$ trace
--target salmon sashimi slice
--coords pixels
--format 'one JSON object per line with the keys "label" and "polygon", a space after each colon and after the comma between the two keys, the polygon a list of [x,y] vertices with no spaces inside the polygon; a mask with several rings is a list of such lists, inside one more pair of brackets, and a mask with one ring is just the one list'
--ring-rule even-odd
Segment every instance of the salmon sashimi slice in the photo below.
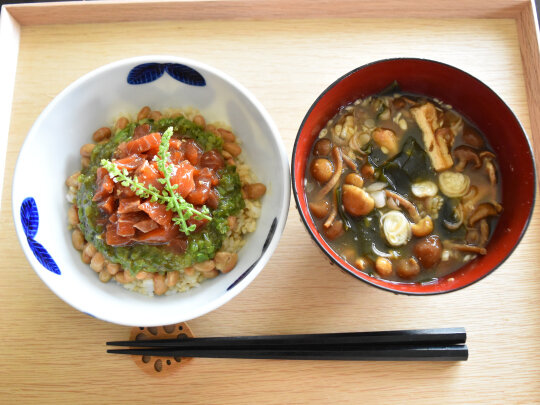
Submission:
{"label": "salmon sashimi slice", "polygon": [[203,153],[202,150],[193,139],[185,139],[182,143],[182,148],[181,148],[184,153],[185,158],[193,165],[198,165],[200,160]]}
{"label": "salmon sashimi slice", "polygon": [[170,159],[172,163],[178,165],[184,160],[184,156],[183,152],[174,150],[172,151],[171,152]]}
{"label": "salmon sashimi slice", "polygon": [[151,219],[146,219],[135,224],[134,227],[140,231],[146,233],[147,233],[158,228],[159,228],[160,225],[158,223]]}
{"label": "salmon sashimi slice", "polygon": [[224,160],[220,153],[214,150],[206,152],[201,156],[200,163],[202,167],[211,169],[217,171],[224,167]]}
{"label": "salmon sashimi slice", "polygon": [[173,150],[180,151],[181,147],[181,140],[173,138],[171,138],[169,142],[169,151],[171,151],[172,153]]}
{"label": "salmon sashimi slice", "polygon": [[128,198],[123,198],[119,199],[118,211],[116,211],[120,214],[135,212],[139,211],[140,199],[139,197],[132,197]]}
{"label": "salmon sashimi slice", "polygon": [[127,144],[127,142],[121,142],[118,146],[113,155],[114,158],[117,159],[121,159],[126,157],[129,156],[129,153],[128,153],[126,148]]}
{"label": "salmon sashimi slice", "polygon": [[134,154],[121,159],[119,159],[114,161],[115,165],[121,170],[125,169],[129,172],[131,172],[138,168],[138,167],[142,165],[145,160],[145,159],[140,156],[136,154]]}
{"label": "salmon sashimi slice", "polygon": [[135,213],[120,214],[117,221],[116,226],[116,231],[119,236],[126,237],[131,237],[135,235],[135,229],[134,225],[140,221],[148,219],[146,215],[140,211]]}
{"label": "salmon sashimi slice", "polygon": [[96,177],[97,175],[96,182],[97,186],[96,191],[92,200],[95,201],[99,201],[105,198],[113,192],[114,186],[115,184],[109,175],[107,170],[105,168],[101,167],[97,169]]}
{"label": "salmon sashimi slice", "polygon": [[136,241],[141,243],[154,244],[161,244],[169,242],[173,240],[179,236],[179,231],[177,226],[162,227],[151,231],[150,232],[141,234],[136,237]]}
{"label": "salmon sashimi slice", "polygon": [[194,205],[201,205],[205,204],[209,197],[210,193],[210,188],[207,184],[203,182],[198,184],[194,190],[186,197],[186,201]]}
{"label": "salmon sashimi slice", "polygon": [[115,198],[111,195],[110,195],[104,199],[97,204],[99,208],[100,209],[105,213],[109,215],[113,214],[113,213],[115,209]]}
{"label": "salmon sashimi slice", "polygon": [[135,192],[130,189],[129,187],[121,185],[120,183],[116,183],[116,194],[117,198],[121,199],[122,198],[128,198],[136,196]]}
{"label": "salmon sashimi slice", "polygon": [[126,146],[126,149],[129,154],[139,154],[153,150],[158,149],[161,141],[161,136],[159,133],[155,132],[134,140],[129,141]]}
{"label": "salmon sashimi slice", "polygon": [[173,215],[172,211],[167,210],[165,206],[161,204],[156,202],[147,201],[139,205],[139,209],[147,213],[149,217],[160,225],[165,226],[170,226],[172,219]]}
{"label": "salmon sashimi slice", "polygon": [[163,189],[163,185],[157,180],[162,177],[159,171],[154,163],[152,164],[148,163],[148,161],[144,161],[144,163],[136,170],[135,174],[137,177],[139,182],[143,183],[147,188],[150,185],[154,186],[156,189],[161,190]]}
{"label": "salmon sashimi slice", "polygon": [[207,199],[206,204],[209,208],[214,210],[217,209],[217,208],[219,204],[219,193],[215,190],[217,189],[211,189]]}
{"label": "salmon sashimi slice", "polygon": [[195,169],[190,163],[184,160],[177,165],[173,165],[172,175],[170,179],[171,185],[178,185],[178,188],[175,190],[180,196],[185,197],[193,191],[195,187],[194,175]]}
{"label": "salmon sashimi slice", "polygon": [[106,242],[109,246],[113,246],[117,247],[122,246],[126,246],[132,243],[131,238],[129,237],[123,237],[117,234],[116,228],[116,224],[109,223],[106,227],[105,238]]}
{"label": "salmon sashimi slice", "polygon": [[200,183],[204,182],[214,187],[218,185],[219,183],[219,178],[217,174],[211,169],[207,167],[203,168],[195,171],[194,175],[195,181]]}
{"label": "salmon sashimi slice", "polygon": [[128,221],[124,221],[119,218],[119,219],[116,225],[116,232],[118,236],[132,238],[135,234],[135,230],[134,225],[132,222]]}
{"label": "salmon sashimi slice", "polygon": [[[103,237],[107,244],[114,247],[140,244],[164,245],[164,249],[179,254],[185,253],[189,245],[187,237],[172,220],[176,213],[160,202],[170,193],[163,193],[162,197],[155,195],[153,190],[148,194],[132,191],[142,185],[147,188],[155,188],[160,195],[164,191],[165,174],[159,168],[157,156],[163,135],[152,131],[151,125],[144,124],[135,126],[131,140],[120,143],[114,152],[112,162],[122,171],[127,171],[133,181],[137,180],[138,184],[123,186],[121,181],[115,182],[104,167],[98,168],[96,175],[96,191],[93,198],[100,210],[99,221],[106,228]],[[170,172],[169,180],[175,191],[176,197],[180,196],[200,210],[203,203],[212,209],[217,209],[221,197],[216,187],[220,184],[219,170],[225,166],[224,158],[218,150],[205,151],[195,140],[175,133],[169,143],[169,158],[166,163]],[[196,220],[193,216],[185,221],[188,226],[195,225],[197,232],[207,224],[208,220]],[[152,196],[157,200],[153,203]]]}

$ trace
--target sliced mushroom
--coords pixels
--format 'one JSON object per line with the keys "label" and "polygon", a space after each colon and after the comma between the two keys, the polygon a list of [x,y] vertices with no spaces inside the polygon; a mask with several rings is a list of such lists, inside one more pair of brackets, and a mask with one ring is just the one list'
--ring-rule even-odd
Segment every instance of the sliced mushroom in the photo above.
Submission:
{"label": "sliced mushroom", "polygon": [[415,205],[400,195],[389,190],[385,190],[387,197],[397,200],[401,206],[406,209],[408,213],[411,218],[415,223],[420,222],[421,218]]}
{"label": "sliced mushroom", "polygon": [[443,248],[440,239],[437,235],[430,235],[418,241],[414,247],[413,251],[415,255],[418,259],[421,265],[425,268],[430,268],[434,266],[440,262],[442,255]]}
{"label": "sliced mushroom", "polygon": [[496,216],[502,211],[502,207],[498,203],[496,207],[493,203],[483,203],[478,206],[469,219],[469,226],[473,226],[479,221],[485,218],[492,216]]}
{"label": "sliced mushroom", "polygon": [[315,143],[313,151],[314,156],[326,156],[330,155],[332,148],[332,144],[330,140],[326,138],[322,138],[324,139],[320,139]]}
{"label": "sliced mushroom", "polygon": [[375,269],[380,276],[383,277],[387,277],[391,276],[392,272],[393,272],[392,263],[388,258],[381,257],[377,257],[375,264]]}
{"label": "sliced mushroom", "polygon": [[364,181],[361,175],[357,173],[350,173],[345,176],[344,183],[346,184],[350,184],[359,187],[363,187]]}
{"label": "sliced mushroom", "polygon": [[452,249],[464,252],[475,253],[483,255],[487,254],[487,250],[486,249],[482,247],[463,244],[457,244],[452,242],[448,242],[444,244],[448,249]]}
{"label": "sliced mushroom", "polygon": [[399,211],[392,210],[383,215],[380,220],[382,229],[387,242],[392,246],[401,246],[406,244],[411,238],[412,234],[411,225],[403,213]]}
{"label": "sliced mushroom", "polygon": [[475,185],[471,185],[473,186],[470,186],[469,191],[462,197],[462,201],[465,202],[474,201],[476,198],[478,194],[478,189]]}
{"label": "sliced mushroom", "polygon": [[335,192],[332,193],[333,197],[332,202],[330,208],[330,213],[323,225],[326,228],[330,228],[333,224],[338,212],[337,205],[337,197]]}
{"label": "sliced mushroom", "polygon": [[480,239],[478,245],[481,246],[485,246],[489,238],[490,231],[488,222],[486,219],[482,219],[481,221],[480,219]]}
{"label": "sliced mushroom", "polygon": [[339,147],[335,146],[332,150],[333,166],[335,169],[334,173],[332,177],[317,194],[315,199],[316,201],[320,200],[336,185],[340,178],[343,167],[342,153]]}
{"label": "sliced mushroom", "polygon": [[354,262],[354,266],[359,269],[362,270],[366,270],[369,265],[369,260],[363,257],[358,257]]}
{"label": "sliced mushroom", "polygon": [[452,132],[454,137],[461,133],[463,126],[463,120],[461,116],[452,110],[447,110],[444,114],[444,121],[443,125],[449,128]]}
{"label": "sliced mushroom", "polygon": [[339,237],[344,234],[344,228],[343,223],[341,220],[337,220],[330,224],[332,225],[323,231],[328,239],[333,240]]}
{"label": "sliced mushroom", "polygon": [[356,172],[358,168],[357,169],[357,165],[355,161],[345,154],[343,154],[342,157],[345,164],[352,170]]}
{"label": "sliced mushroom", "polygon": [[386,203],[390,209],[395,210],[400,210],[400,207],[396,200],[392,198],[387,198]]}
{"label": "sliced mushroom", "polygon": [[492,185],[496,184],[497,180],[496,171],[493,161],[495,159],[495,155],[492,153],[488,151],[482,151],[479,156],[483,163],[488,174],[489,180]]}
{"label": "sliced mushroom", "polygon": [[466,195],[463,196],[461,200],[462,204],[463,216],[464,219],[468,219],[474,210],[477,203],[482,197],[479,192],[478,188],[474,185],[472,185]]}
{"label": "sliced mushroom", "polygon": [[327,216],[330,211],[330,203],[326,200],[321,200],[317,202],[310,202],[309,205],[310,212],[317,218],[323,218]]}
{"label": "sliced mushroom", "polygon": [[446,171],[441,173],[438,178],[439,182],[439,186],[442,192],[447,196],[452,198],[457,197],[461,197],[467,194],[469,190],[470,184],[470,179],[468,176],[458,172]]}
{"label": "sliced mushroom", "polygon": [[481,136],[473,129],[467,126],[463,129],[463,133],[462,137],[464,142],[476,148],[481,148],[484,146],[484,142]]}
{"label": "sliced mushroom", "polygon": [[342,198],[344,209],[351,215],[355,216],[359,216],[366,215],[373,210],[374,206],[374,200],[366,191],[359,187],[353,185],[347,184],[343,184]]}
{"label": "sliced mushroom", "polygon": [[373,175],[375,171],[374,167],[370,164],[369,163],[365,163],[361,168],[361,174],[364,179],[370,179]]}
{"label": "sliced mushroom", "polygon": [[451,168],[453,165],[453,160],[448,148],[447,142],[442,134],[438,136],[435,135],[435,131],[439,128],[439,121],[437,116],[437,112],[433,104],[428,102],[418,107],[411,108],[410,110],[422,132],[424,144],[431,161],[434,169],[439,172]]}
{"label": "sliced mushroom", "polygon": [[435,138],[441,142],[443,142],[447,147],[449,151],[450,149],[453,144],[455,136],[451,129],[446,127],[441,127],[436,130],[435,131]]}
{"label": "sliced mushroom", "polygon": [[478,154],[476,150],[469,146],[465,145],[462,145],[454,149],[453,153],[454,157],[457,161],[456,166],[455,164],[454,169],[458,172],[462,172],[470,161],[471,163],[472,161],[474,169],[479,169],[482,163]]}
{"label": "sliced mushroom", "polygon": [[417,276],[420,272],[420,268],[419,264],[415,258],[412,257],[407,259],[399,259],[396,263],[396,272],[398,276],[405,279],[409,279]]}
{"label": "sliced mushroom", "polygon": [[323,158],[318,158],[313,160],[310,166],[310,173],[313,178],[320,183],[324,184],[330,180],[334,174],[334,167],[329,159]]}
{"label": "sliced mushroom", "polygon": [[428,235],[433,231],[434,227],[433,221],[429,215],[426,215],[425,217],[421,219],[418,223],[416,223],[411,226],[412,232],[415,237],[422,237]]}
{"label": "sliced mushroom", "polygon": [[465,240],[468,244],[474,245],[478,245],[480,240],[480,234],[477,228],[469,228],[467,231],[466,235]]}

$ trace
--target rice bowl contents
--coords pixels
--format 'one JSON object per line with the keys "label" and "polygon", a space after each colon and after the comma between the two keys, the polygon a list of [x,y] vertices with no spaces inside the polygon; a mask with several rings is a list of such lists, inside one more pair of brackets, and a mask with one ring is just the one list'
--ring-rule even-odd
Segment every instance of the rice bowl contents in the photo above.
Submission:
{"label": "rice bowl contents", "polygon": [[262,183],[256,183],[250,169],[243,162],[242,150],[235,135],[223,124],[207,124],[204,118],[195,111],[187,111],[164,114],[144,107],[133,122],[122,116],[112,128],[102,127],[93,134],[94,142],[81,147],[82,169],[68,178],[68,200],[73,203],[68,213],[74,247],[81,252],[81,258],[98,274],[101,281],[107,282],[113,279],[127,288],[148,295],[170,294],[188,290],[201,282],[232,270],[237,263],[239,250],[245,242],[245,235],[254,231],[261,207],[260,199],[267,190]]}

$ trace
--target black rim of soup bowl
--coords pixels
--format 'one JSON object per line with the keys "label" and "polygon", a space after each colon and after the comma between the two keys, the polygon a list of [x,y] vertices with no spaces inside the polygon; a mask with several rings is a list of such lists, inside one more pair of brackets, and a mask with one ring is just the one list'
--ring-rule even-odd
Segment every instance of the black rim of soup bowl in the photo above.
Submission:
{"label": "black rim of soup bowl", "polygon": [[[324,89],[312,104],[304,117],[297,133],[293,147],[291,169],[292,189],[296,207],[301,219],[311,238],[325,255],[330,259],[330,264],[338,266],[340,270],[366,283],[379,289],[397,294],[416,296],[424,296],[444,294],[460,290],[474,284],[488,276],[501,266],[513,253],[522,240],[530,224],[536,201],[537,176],[534,155],[530,140],[521,122],[513,111],[501,97],[490,87],[474,76],[454,66],[441,62],[425,58],[403,57],[397,58],[388,58],[375,61],[365,64],[350,71],[341,76]],[[463,75],[467,76],[489,90],[504,106],[517,122],[521,130],[521,135],[525,137],[526,142],[533,169],[533,187],[532,203],[526,220],[522,230],[516,242],[505,257],[499,262],[489,271],[480,277],[462,286],[447,290],[428,292],[414,292],[397,290],[390,287],[378,285],[369,279],[363,278],[349,270],[333,258],[327,250],[322,246],[309,226],[306,217],[300,207],[300,197],[305,199],[305,195],[300,196],[296,187],[296,182],[295,165],[297,154],[297,146],[306,121],[315,107],[325,95],[339,83],[346,78],[367,67],[382,63],[392,62],[393,61],[418,61],[436,64],[444,66],[454,70]],[[375,278],[366,273],[366,277]],[[390,283],[403,284],[385,280]]]}

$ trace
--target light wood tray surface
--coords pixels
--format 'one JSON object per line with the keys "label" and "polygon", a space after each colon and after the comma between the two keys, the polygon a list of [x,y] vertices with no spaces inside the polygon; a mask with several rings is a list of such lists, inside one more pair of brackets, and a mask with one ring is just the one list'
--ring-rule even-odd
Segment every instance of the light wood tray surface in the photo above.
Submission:
{"label": "light wood tray surface", "polygon": [[[532,10],[527,2],[508,1],[491,4],[484,15],[480,7],[470,8],[470,18],[445,19],[444,9],[424,16],[420,8],[411,14],[401,2],[380,2],[387,11],[393,3],[396,17],[402,9],[406,19],[373,18],[389,15],[369,6],[362,19],[362,3],[346,2],[354,19],[332,14],[331,4],[321,3],[303,19],[295,6],[290,20],[284,10],[276,11],[273,18],[262,18],[262,11],[249,11],[250,2],[217,2],[211,10],[206,2],[193,2],[192,6],[211,11],[212,20],[198,20],[194,12],[170,21],[99,22],[108,18],[87,16],[83,23],[69,24],[70,5],[63,18],[61,4],[33,9],[21,6],[8,9],[21,23],[18,60],[7,146],[1,211],[0,258],[0,328],[1,334],[0,403],[232,403],[236,404],[349,403],[531,403],[540,401],[540,220],[537,208],[525,238],[506,263],[486,279],[466,289],[446,295],[423,297],[394,295],[366,285],[333,267],[309,238],[291,200],[288,222],[277,250],[259,277],[240,295],[221,308],[189,323],[196,336],[307,333],[465,326],[468,332],[470,360],[462,363],[333,362],[195,359],[173,377],[153,378],[141,372],[128,357],[106,355],[104,343],[109,340],[125,340],[131,330],[90,318],[62,302],[41,282],[27,262],[17,242],[11,212],[11,180],[18,152],[31,125],[50,101],[71,82],[93,69],[118,59],[145,54],[176,54],[210,64],[233,76],[252,91],[274,117],[290,157],[297,130],[306,111],[319,93],[339,76],[356,67],[378,59],[403,56],[430,58],[457,66],[482,80],[502,97],[515,112],[528,134],[540,144],[537,106],[529,107],[526,92],[539,83],[529,78],[537,67],[538,53]],[[129,15],[135,19],[153,5],[132,2]],[[109,13],[121,10],[113,3],[107,3]],[[151,13],[154,19],[166,19],[167,15]],[[467,16],[465,3],[458,18]],[[275,2],[276,7],[288,7],[284,2]],[[57,25],[39,25],[40,20]],[[273,2],[261,2],[267,9]],[[167,3],[158,3],[166,11]],[[500,18],[484,18],[490,14]],[[236,14],[229,9],[236,5]]]}

